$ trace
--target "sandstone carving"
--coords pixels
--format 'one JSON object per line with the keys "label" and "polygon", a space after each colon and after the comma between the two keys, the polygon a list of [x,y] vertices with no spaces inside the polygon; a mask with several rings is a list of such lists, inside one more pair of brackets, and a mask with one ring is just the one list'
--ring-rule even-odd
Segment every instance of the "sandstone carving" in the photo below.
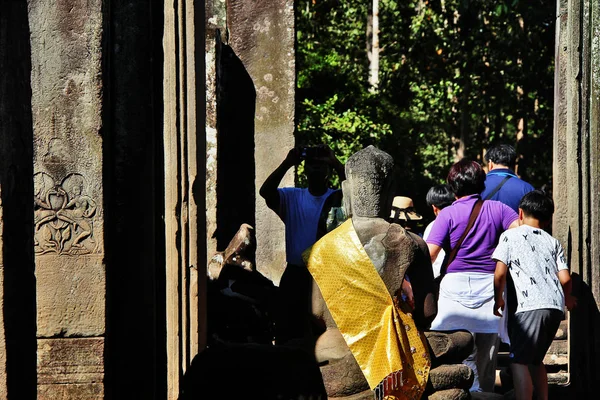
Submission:
{"label": "sandstone carving", "polygon": [[72,173],[65,177],[59,185],[55,179],[45,172],[39,172],[34,175],[34,239],[35,253],[39,255],[49,253],[60,254],[77,255],[93,253],[97,251],[97,244],[93,237],[93,219],[97,209],[96,201],[85,193],[85,179],[82,174]]}

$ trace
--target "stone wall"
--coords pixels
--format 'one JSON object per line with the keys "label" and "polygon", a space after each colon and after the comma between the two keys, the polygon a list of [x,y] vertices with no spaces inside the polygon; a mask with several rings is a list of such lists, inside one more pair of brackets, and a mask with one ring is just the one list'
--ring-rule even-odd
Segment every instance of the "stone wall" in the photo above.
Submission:
{"label": "stone wall", "polygon": [[[145,2],[106,0],[33,0],[0,2],[0,233],[0,284],[0,399],[8,395],[19,399],[132,398],[177,398],[181,375],[206,341],[205,262],[227,243],[242,222],[257,226],[259,270],[277,283],[285,265],[283,225],[258,195],[258,188],[294,144],[294,42],[293,1],[206,1],[204,9],[192,0],[169,2]],[[282,184],[294,185],[291,172]]]}
{"label": "stone wall", "polygon": [[[257,251],[256,260],[259,271],[277,283],[285,266],[284,226],[275,213],[268,209],[264,201],[258,194],[261,185],[269,175],[281,162],[294,145],[295,41],[293,0],[279,0],[273,1],[260,0],[256,1],[227,1],[227,25],[231,59],[236,59],[240,69],[244,69],[249,81],[243,87],[253,88],[255,95],[253,114],[241,125],[231,128],[238,130],[237,135],[251,135],[254,149],[254,179],[250,176],[244,176],[247,181],[253,182],[254,187],[245,186],[245,196],[253,196],[257,242]],[[280,186],[294,186],[293,176],[290,171]],[[238,228],[241,222],[247,222],[240,218],[234,221]],[[238,95],[228,92],[229,98]],[[239,153],[250,149],[240,149]],[[254,193],[247,193],[252,188]],[[249,102],[249,95],[245,95]]]}
{"label": "stone wall", "polygon": [[600,376],[598,361],[600,357],[600,260],[600,189],[600,4],[593,0],[574,1],[558,0],[557,5],[557,22],[555,96],[554,159],[553,169],[554,181],[553,193],[556,207],[554,218],[553,233],[565,247],[574,282],[574,294],[579,298],[579,305],[576,310],[570,313],[570,370],[571,388],[578,396],[591,395]]}

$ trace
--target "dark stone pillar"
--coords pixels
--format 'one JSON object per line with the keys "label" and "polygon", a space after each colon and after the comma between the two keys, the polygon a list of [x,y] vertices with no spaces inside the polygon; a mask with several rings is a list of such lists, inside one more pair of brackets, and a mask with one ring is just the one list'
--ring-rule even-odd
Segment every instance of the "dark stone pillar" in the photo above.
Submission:
{"label": "dark stone pillar", "polygon": [[36,288],[33,246],[33,133],[31,103],[31,54],[27,1],[1,1],[0,7],[0,204],[0,398],[36,399]]}
{"label": "dark stone pillar", "polygon": [[164,228],[162,217],[164,199],[162,137],[162,53],[163,5],[161,1],[105,0],[105,25],[103,74],[104,78],[104,112],[103,116],[105,201],[106,205],[105,230],[107,303],[106,318],[107,327],[106,346],[106,397],[112,399],[166,399],[165,305]]}

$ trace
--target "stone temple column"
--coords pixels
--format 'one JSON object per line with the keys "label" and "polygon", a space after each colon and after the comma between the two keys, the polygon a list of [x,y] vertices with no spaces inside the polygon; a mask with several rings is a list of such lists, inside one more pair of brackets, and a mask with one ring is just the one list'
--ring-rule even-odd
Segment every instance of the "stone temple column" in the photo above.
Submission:
{"label": "stone temple column", "polygon": [[104,148],[101,133],[102,89],[101,70],[103,10],[101,0],[31,0],[29,4],[29,22],[31,42],[31,73],[33,132],[33,199],[37,321],[37,367],[38,399],[104,398],[105,270],[104,262],[102,153]]}
{"label": "stone temple column", "polygon": [[571,1],[559,0],[557,4],[554,142],[553,193],[556,207],[553,224],[553,233],[564,246],[574,281],[574,294],[578,297],[579,305],[569,316],[569,360],[570,386],[574,394],[590,396],[598,391],[595,387],[600,378],[600,314],[599,310],[600,302],[600,3],[594,0]]}
{"label": "stone temple column", "polygon": [[[247,162],[255,164],[253,174],[244,178],[241,182],[254,182],[253,186],[244,186],[245,195],[254,195],[254,203],[250,207],[256,221],[250,221],[242,211],[232,211],[241,208],[232,199],[235,195],[235,187],[231,190],[229,196],[223,196],[225,209],[230,213],[229,218],[236,222],[229,229],[227,242],[242,222],[247,222],[256,227],[257,246],[256,263],[261,273],[278,283],[285,267],[285,250],[284,227],[278,216],[268,208],[258,193],[260,187],[269,175],[283,160],[294,145],[295,87],[295,55],[294,48],[295,38],[293,1],[289,0],[246,0],[242,1],[227,1],[227,43],[222,55],[222,72],[221,121],[229,121],[227,125],[222,125],[218,135],[226,135],[229,140],[223,140],[226,147],[223,152],[230,160],[254,149],[253,157]],[[283,180],[281,186],[294,186],[293,170]]]}
{"label": "stone temple column", "polygon": [[205,348],[206,340],[206,280],[207,248],[211,247],[206,237],[210,216],[214,211],[214,201],[209,201],[208,189],[213,178],[210,172],[210,145],[202,123],[207,120],[206,110],[210,105],[210,83],[205,84],[204,43],[204,11],[199,3],[192,0],[177,0],[164,3],[164,24],[163,47],[164,58],[163,91],[164,113],[163,125],[165,210],[164,214],[166,273],[166,347],[167,399],[178,399],[183,375],[196,354]]}

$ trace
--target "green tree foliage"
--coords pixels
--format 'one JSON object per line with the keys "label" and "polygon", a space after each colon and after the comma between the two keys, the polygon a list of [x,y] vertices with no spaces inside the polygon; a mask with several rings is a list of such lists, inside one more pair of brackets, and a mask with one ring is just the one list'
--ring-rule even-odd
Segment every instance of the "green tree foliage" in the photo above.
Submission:
{"label": "green tree foliage", "polygon": [[480,160],[485,149],[496,142],[514,144],[520,156],[518,173],[538,188],[551,182],[552,151],[554,26],[555,2],[551,0],[501,0],[493,2],[485,0],[379,0],[380,49],[379,86],[373,91],[368,82],[369,64],[367,49],[367,33],[371,0],[296,0],[297,57],[297,140],[304,144],[328,143],[344,162],[350,154],[371,143],[391,154],[396,162],[397,193],[412,196],[418,207],[424,208],[424,196],[430,185],[444,181],[449,166],[461,155]]}

